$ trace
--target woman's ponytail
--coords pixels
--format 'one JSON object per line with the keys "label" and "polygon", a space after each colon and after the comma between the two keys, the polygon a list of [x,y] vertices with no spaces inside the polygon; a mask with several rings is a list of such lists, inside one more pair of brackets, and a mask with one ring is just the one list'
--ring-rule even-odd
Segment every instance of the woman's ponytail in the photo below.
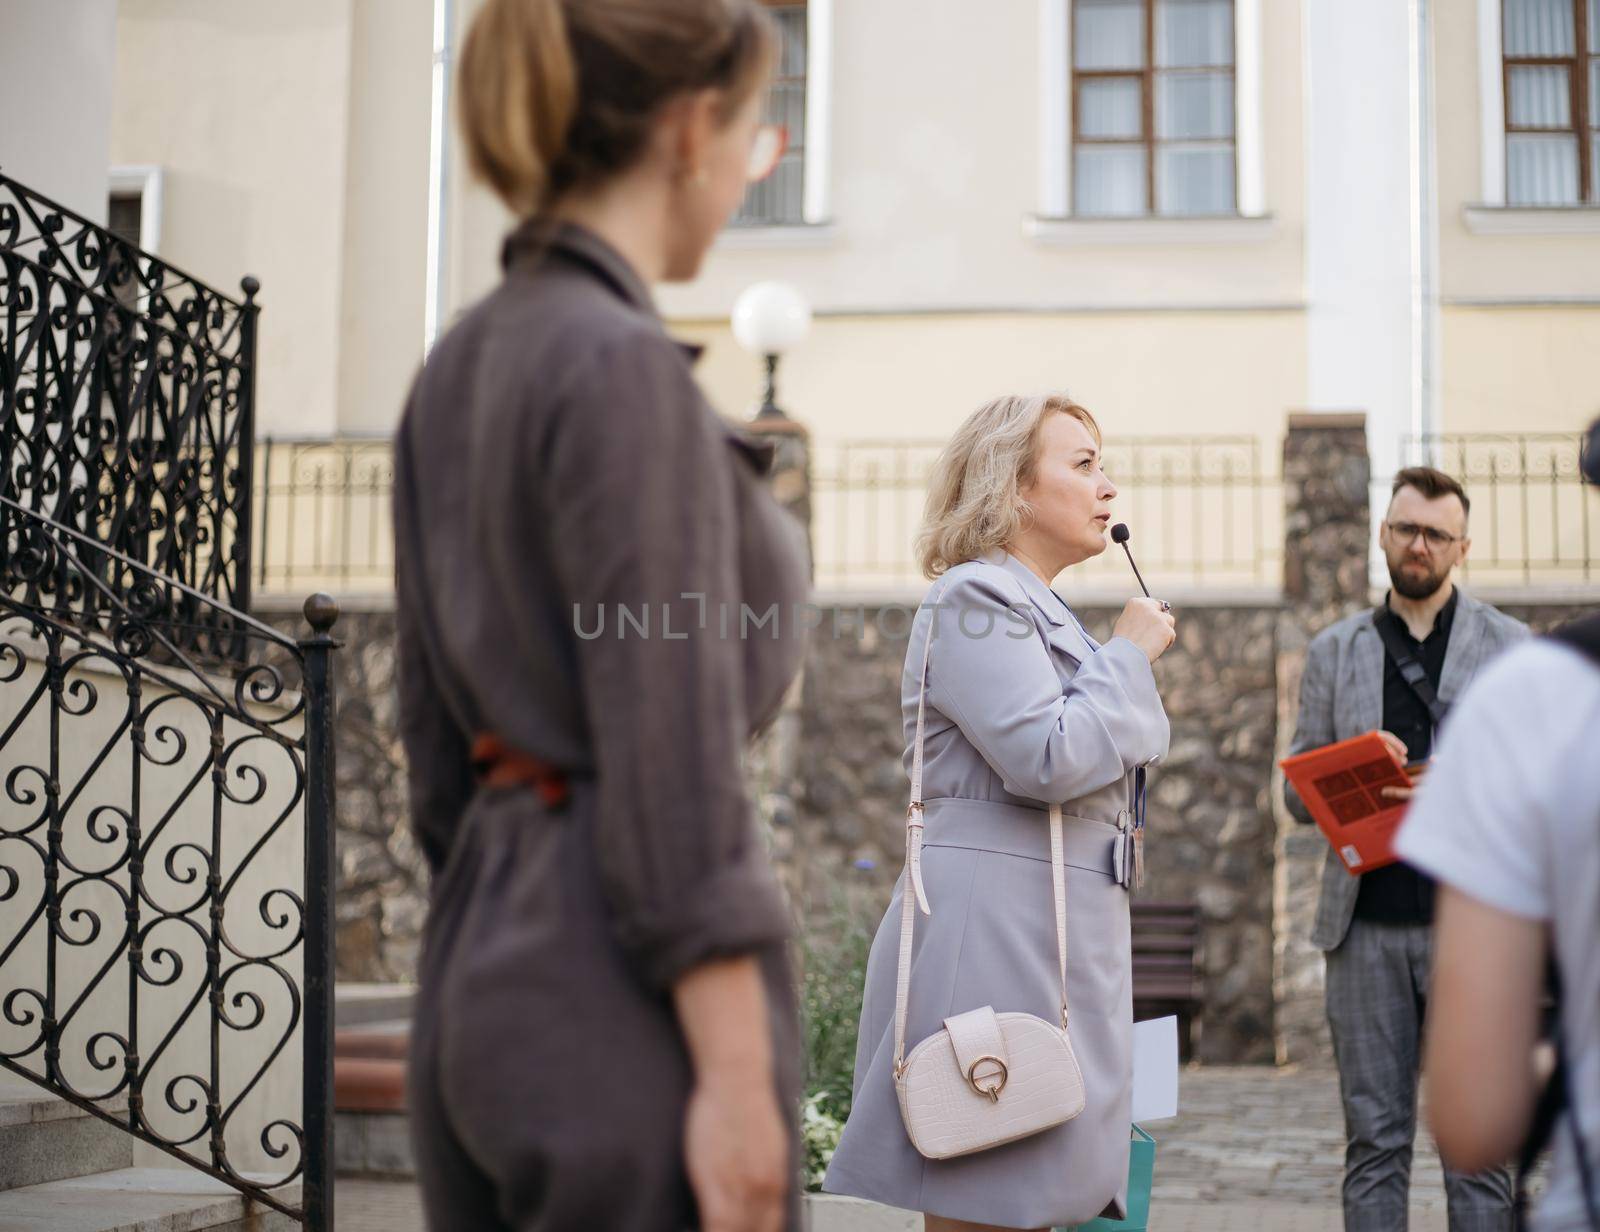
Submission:
{"label": "woman's ponytail", "polygon": [[722,88],[739,103],[765,80],[775,55],[776,37],[770,19],[754,0],[486,0],[467,34],[461,53],[457,88],[461,124],[471,168],[519,217],[544,213],[562,195],[622,171],[643,151],[655,113],[672,96],[695,89]]}
{"label": "woman's ponytail", "polygon": [[578,77],[561,0],[488,0],[468,31],[460,56],[461,118],[471,168],[518,215],[536,212],[547,193],[552,167],[563,153],[577,106]]}

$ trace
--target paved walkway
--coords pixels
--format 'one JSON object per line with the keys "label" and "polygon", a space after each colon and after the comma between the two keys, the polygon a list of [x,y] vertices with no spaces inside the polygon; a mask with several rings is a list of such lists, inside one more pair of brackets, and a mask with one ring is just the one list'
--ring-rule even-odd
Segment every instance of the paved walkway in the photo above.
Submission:
{"label": "paved walkway", "polygon": [[[1182,1078],[1179,1119],[1151,1126],[1158,1148],[1151,1232],[1342,1232],[1339,1191],[1343,1152],[1343,1129],[1335,1075],[1327,1070],[1210,1067],[1185,1071]],[[339,1232],[423,1232],[413,1185],[341,1179],[337,1191]],[[1440,1165],[1425,1130],[1419,1134],[1413,1180],[1411,1232],[1446,1232],[1445,1204]]]}
{"label": "paved walkway", "polygon": [[355,1179],[340,1176],[336,1181],[335,1191],[336,1225],[338,1232],[425,1232],[416,1186],[412,1183]]}
{"label": "paved walkway", "polygon": [[[1343,1123],[1335,1073],[1330,1069],[1208,1067],[1185,1070],[1180,1082],[1180,1117],[1149,1127],[1158,1144],[1150,1232],[1338,1232],[1342,1227],[1339,1195],[1344,1147]],[[1426,1129],[1419,1132],[1413,1169],[1411,1232],[1444,1232],[1446,1225],[1442,1170]]]}

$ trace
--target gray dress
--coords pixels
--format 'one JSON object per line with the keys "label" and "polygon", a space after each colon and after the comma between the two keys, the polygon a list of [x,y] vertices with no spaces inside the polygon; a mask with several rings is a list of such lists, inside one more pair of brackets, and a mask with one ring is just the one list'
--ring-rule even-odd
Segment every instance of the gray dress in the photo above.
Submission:
{"label": "gray dress", "polygon": [[[645,288],[621,256],[590,233],[567,227],[544,247],[525,229],[509,241],[505,282],[440,340],[419,378],[396,440],[399,686],[414,831],[435,873],[413,1033],[410,1096],[419,1175],[432,1228],[481,1232],[681,1232],[696,1222],[683,1164],[683,1109],[693,1076],[669,991],[686,969],[717,956],[756,954],[766,977],[777,1086],[786,1108],[798,1106],[798,1037],[785,943],[790,920],[753,822],[740,762],[748,735],[774,714],[801,658],[791,613],[807,592],[801,533],[767,493],[755,452],[711,412],[690,375],[691,356],[666,336]],[[477,786],[468,765],[469,738],[482,730],[568,774],[572,798],[552,809],[530,789]],[[740,637],[741,604],[762,616],[776,603],[781,621]]]}
{"label": "gray dress", "polygon": [[1022,1228],[1071,1224],[1125,1211],[1130,1119],[1132,1005],[1125,838],[1136,769],[1166,755],[1170,730],[1147,657],[1125,638],[1100,646],[1087,636],[1064,602],[1015,557],[999,553],[954,567],[931,588],[910,637],[901,694],[908,747],[914,731],[924,641],[938,622],[928,670],[923,875],[933,914],[915,922],[907,1047],[939,1030],[945,1017],[987,1005],[1054,1019],[1058,1000],[1047,805],[1060,802],[1067,816],[1067,961],[1072,1040],[1086,1084],[1086,1109],[1071,1122],[1015,1143],[949,1161],[924,1160],[904,1132],[893,1079],[895,981],[904,876],[877,932],[869,959],[857,1050],[853,1109],[824,1183],[825,1190],[952,1218]]}

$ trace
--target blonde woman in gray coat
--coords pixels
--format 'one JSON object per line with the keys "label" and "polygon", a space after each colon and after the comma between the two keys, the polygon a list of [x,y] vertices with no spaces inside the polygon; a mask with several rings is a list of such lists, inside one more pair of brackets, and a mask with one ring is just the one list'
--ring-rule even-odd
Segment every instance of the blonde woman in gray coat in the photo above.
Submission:
{"label": "blonde woman in gray coat", "polygon": [[1067,980],[1071,1037],[1086,1088],[1086,1109],[1073,1120],[1033,1136],[961,1158],[932,1161],[918,1154],[904,1130],[894,1084],[896,976],[904,876],[878,930],[869,958],[856,1061],[853,1107],[824,1188],[924,1213],[927,1232],[1047,1228],[1125,1212],[1129,1144],[1132,1019],[1128,891],[1142,853],[1142,769],[1166,754],[1170,732],[1151,668],[1175,639],[1174,619],[1164,603],[1140,597],[1127,603],[1108,643],[1095,643],[1050,583],[1060,571],[1105,551],[1115,488],[1101,466],[1101,431],[1090,413],[1063,396],[1000,398],[968,418],[937,464],[918,547],[925,573],[935,580],[913,624],[901,686],[909,771],[926,651],[922,875],[932,914],[915,919],[906,1039],[909,1047],[941,1029],[944,1018],[985,1006],[1059,1020],[1060,996],[1047,809],[1062,804],[1065,817]]}

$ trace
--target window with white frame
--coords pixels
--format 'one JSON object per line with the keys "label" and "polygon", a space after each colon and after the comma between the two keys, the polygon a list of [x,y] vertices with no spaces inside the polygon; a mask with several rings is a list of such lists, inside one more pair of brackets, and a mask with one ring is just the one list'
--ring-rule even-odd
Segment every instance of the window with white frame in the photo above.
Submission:
{"label": "window with white frame", "polygon": [[1073,0],[1071,33],[1072,213],[1083,217],[1212,216],[1236,214],[1238,206],[1236,133],[1234,0]]}
{"label": "window with white frame", "polygon": [[1505,202],[1512,206],[1600,205],[1600,0],[1503,0],[1502,53],[1505,130]]}
{"label": "window with white frame", "polygon": [[795,226],[805,222],[805,189],[808,56],[808,6],[804,3],[770,4],[768,10],[778,27],[779,44],[776,74],[768,100],[765,122],[783,126],[788,140],[779,163],[767,178],[753,185],[730,224],[736,226]]}

